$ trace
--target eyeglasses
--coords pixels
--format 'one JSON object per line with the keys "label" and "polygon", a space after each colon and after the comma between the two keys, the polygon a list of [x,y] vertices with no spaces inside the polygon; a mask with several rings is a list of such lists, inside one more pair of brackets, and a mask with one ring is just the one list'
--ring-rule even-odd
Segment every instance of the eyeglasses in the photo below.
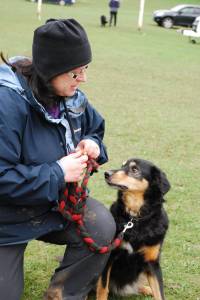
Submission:
{"label": "eyeglasses", "polygon": [[85,74],[88,67],[89,66],[85,66],[82,70],[81,68],[81,71],[78,73],[71,72],[71,71],[67,73],[70,78],[73,79],[77,80],[77,79]]}

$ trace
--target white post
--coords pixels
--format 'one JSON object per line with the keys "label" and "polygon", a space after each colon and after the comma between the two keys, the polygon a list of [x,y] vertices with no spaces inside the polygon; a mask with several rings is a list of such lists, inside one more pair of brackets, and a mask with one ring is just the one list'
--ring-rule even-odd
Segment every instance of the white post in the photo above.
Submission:
{"label": "white post", "polygon": [[38,19],[41,20],[41,16],[42,6],[42,0],[38,0],[37,11]]}
{"label": "white post", "polygon": [[143,25],[144,8],[145,4],[145,0],[140,0],[140,7],[139,11],[138,24],[138,30],[141,30]]}

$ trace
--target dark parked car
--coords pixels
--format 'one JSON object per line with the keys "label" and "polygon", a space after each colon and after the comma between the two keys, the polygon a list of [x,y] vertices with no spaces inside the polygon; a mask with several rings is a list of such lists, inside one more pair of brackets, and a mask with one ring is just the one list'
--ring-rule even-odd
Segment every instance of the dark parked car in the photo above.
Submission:
{"label": "dark parked car", "polygon": [[164,27],[165,28],[170,28],[176,25],[184,26],[188,27],[192,27],[192,23],[193,23],[196,17],[200,16],[200,5],[178,5],[169,10],[160,10],[154,11],[153,16],[153,20],[159,25]]}

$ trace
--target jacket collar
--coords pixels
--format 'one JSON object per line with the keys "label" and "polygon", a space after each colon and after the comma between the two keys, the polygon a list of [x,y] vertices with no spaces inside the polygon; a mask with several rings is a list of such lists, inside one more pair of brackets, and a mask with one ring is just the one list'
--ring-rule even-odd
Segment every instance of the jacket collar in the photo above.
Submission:
{"label": "jacket collar", "polygon": [[[2,64],[1,66],[0,64],[0,86],[5,86],[12,89],[23,97],[25,101],[26,101],[37,111],[44,115],[45,119],[46,119],[51,122],[55,122],[55,120],[57,120],[56,123],[63,119],[65,107],[64,107],[63,103],[60,103],[61,118],[57,119],[53,119],[45,109],[37,100],[34,96],[32,92],[28,87],[27,82],[26,84],[25,80],[23,85],[14,71],[7,65],[6,64]],[[85,110],[88,101],[86,97],[83,92],[78,89],[75,94],[71,97],[66,97],[65,102],[66,100],[66,105],[69,111],[70,117],[75,118],[81,115]],[[18,60],[24,58],[23,56],[17,56],[10,59],[10,63]]]}

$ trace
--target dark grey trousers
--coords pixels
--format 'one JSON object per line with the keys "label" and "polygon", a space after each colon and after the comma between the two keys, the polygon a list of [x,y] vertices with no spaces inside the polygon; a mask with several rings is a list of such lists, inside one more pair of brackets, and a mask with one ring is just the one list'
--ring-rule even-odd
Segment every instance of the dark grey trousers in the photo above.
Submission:
{"label": "dark grey trousers", "polygon": [[114,18],[114,26],[118,25],[117,24],[117,12],[110,11],[110,19],[109,24],[111,27],[113,20]]}
{"label": "dark grey trousers", "polygon": [[[65,300],[83,300],[94,286],[106,263],[109,257],[109,254],[98,254],[90,251],[87,245],[83,242],[81,237],[77,233],[76,227],[73,223],[69,223],[63,231],[57,232],[53,232],[40,238],[41,241],[62,245],[66,243],[67,247],[64,254],[63,260],[53,274],[49,288],[46,294],[46,299],[55,299],[58,294],[61,295],[60,299]],[[20,300],[23,292],[24,279],[23,270],[24,252],[27,244],[19,244],[21,245],[4,246],[0,247],[0,300]],[[115,222],[109,211],[100,203],[88,197],[84,220],[86,226],[89,234],[99,245],[106,245],[110,243],[115,234]]]}

